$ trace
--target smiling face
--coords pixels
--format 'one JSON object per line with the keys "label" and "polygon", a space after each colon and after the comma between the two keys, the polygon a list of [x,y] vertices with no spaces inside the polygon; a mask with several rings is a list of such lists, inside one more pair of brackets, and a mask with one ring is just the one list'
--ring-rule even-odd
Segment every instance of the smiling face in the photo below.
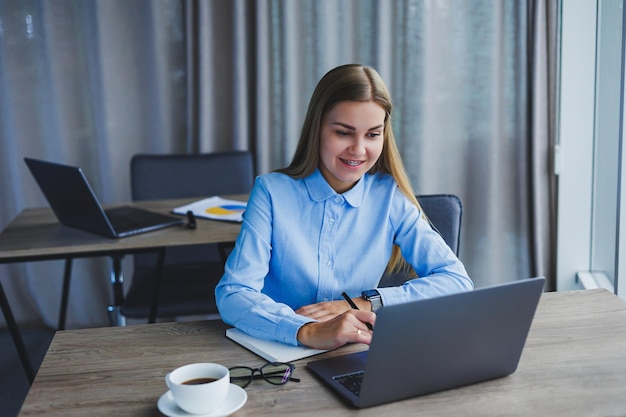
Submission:
{"label": "smiling face", "polygon": [[386,113],[382,107],[373,101],[364,102],[350,101],[343,101],[338,103],[323,116],[320,131],[320,171],[331,187],[338,193],[342,193],[352,188],[361,177],[374,166],[383,151],[383,131]]}

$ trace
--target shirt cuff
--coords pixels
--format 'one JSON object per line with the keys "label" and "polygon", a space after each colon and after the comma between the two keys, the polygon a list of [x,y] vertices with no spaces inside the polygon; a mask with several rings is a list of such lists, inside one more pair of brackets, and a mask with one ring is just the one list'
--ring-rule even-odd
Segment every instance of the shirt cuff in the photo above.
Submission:
{"label": "shirt cuff", "polygon": [[297,339],[297,334],[300,328],[305,324],[317,321],[311,318],[299,315],[294,315],[289,317],[285,317],[278,325],[277,330],[277,340],[284,343],[296,346],[302,346]]}

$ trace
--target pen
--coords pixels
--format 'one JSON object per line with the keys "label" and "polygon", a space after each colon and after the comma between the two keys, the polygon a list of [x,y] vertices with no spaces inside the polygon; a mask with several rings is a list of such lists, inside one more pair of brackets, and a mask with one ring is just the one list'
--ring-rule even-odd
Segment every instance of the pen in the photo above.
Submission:
{"label": "pen", "polygon": [[[342,292],[342,295],[351,307],[352,309],[359,310],[359,308],[358,307],[348,295],[346,292]],[[367,322],[365,322],[365,323],[369,330],[373,331],[373,327],[372,327],[371,323]]]}

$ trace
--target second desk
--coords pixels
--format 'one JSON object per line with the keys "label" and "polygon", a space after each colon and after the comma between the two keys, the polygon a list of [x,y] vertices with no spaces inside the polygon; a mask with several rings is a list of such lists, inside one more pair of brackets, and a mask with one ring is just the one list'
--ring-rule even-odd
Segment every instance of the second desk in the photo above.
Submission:
{"label": "second desk", "polygon": [[[236,223],[207,220],[198,220],[196,229],[191,230],[182,226],[168,228],[120,239],[113,239],[61,225],[50,208],[25,208],[0,234],[0,264],[65,259],[65,265],[62,296],[59,317],[59,329],[64,329],[65,324],[73,258],[81,258],[107,256],[113,260],[111,279],[113,290],[113,299],[110,309],[113,313],[112,321],[116,324],[124,324],[124,319],[119,312],[123,302],[124,292],[123,288],[122,259],[125,255],[146,252],[162,253],[166,247],[198,244],[234,242],[240,230],[240,225]],[[34,372],[3,288],[0,282],[0,303],[10,332],[30,381],[34,378]],[[170,213],[173,208],[189,203],[198,199],[178,199],[176,200],[159,200],[128,203],[132,205],[163,213]],[[243,201],[247,200],[247,195],[235,195],[227,197]],[[152,307],[150,320],[154,321],[155,311]]]}

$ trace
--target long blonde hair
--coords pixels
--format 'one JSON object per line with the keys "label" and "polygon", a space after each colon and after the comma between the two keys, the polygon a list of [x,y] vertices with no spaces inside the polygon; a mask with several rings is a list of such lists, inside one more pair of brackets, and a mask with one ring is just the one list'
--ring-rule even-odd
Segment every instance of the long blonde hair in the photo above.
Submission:
{"label": "long blonde hair", "polygon": [[[320,134],[322,117],[338,103],[344,101],[375,102],[386,111],[383,133],[383,148],[382,153],[378,160],[369,171],[370,175],[377,172],[387,173],[392,176],[402,193],[421,210],[397,147],[391,124],[391,115],[393,107],[390,96],[385,84],[379,74],[373,68],[357,64],[349,64],[334,68],[325,74],[318,83],[312,95],[300,135],[299,141],[292,162],[287,167],[276,170],[295,178],[304,178],[312,174],[318,166],[320,161]],[[387,266],[386,272],[397,271],[412,272],[412,268],[404,261],[398,247],[394,245],[391,257]]]}

